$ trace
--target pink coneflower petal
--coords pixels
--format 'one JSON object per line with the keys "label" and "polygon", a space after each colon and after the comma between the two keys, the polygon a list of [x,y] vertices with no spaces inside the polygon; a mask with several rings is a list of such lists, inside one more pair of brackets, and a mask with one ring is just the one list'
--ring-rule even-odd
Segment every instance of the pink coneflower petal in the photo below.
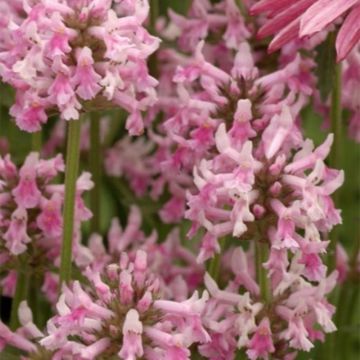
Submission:
{"label": "pink coneflower petal", "polygon": [[313,4],[317,0],[301,0],[288,7],[271,20],[270,20],[263,26],[261,28],[258,33],[258,37],[262,38],[277,32],[281,29],[285,27],[291,22],[296,19],[303,14],[306,9]]}
{"label": "pink coneflower petal", "polygon": [[357,4],[359,0],[342,0],[338,1],[330,0],[319,0],[307,10],[301,18],[300,29],[300,37],[313,34],[322,30],[329,24],[348,10],[353,6]]}
{"label": "pink coneflower petal", "polygon": [[255,15],[259,14],[263,12],[269,12],[268,16],[271,16],[286,9],[293,4],[296,4],[297,0],[262,0],[260,1],[259,1],[251,7],[250,11],[251,15]]}
{"label": "pink coneflower petal", "polygon": [[359,5],[353,9],[347,17],[339,31],[336,41],[337,61],[340,61],[344,59],[352,49],[360,40],[360,5]]}
{"label": "pink coneflower petal", "polygon": [[268,49],[269,53],[273,52],[279,49],[286,44],[293,40],[297,39],[299,30],[300,23],[300,19],[298,18],[293,21],[287,26],[280,31],[273,39],[269,45]]}

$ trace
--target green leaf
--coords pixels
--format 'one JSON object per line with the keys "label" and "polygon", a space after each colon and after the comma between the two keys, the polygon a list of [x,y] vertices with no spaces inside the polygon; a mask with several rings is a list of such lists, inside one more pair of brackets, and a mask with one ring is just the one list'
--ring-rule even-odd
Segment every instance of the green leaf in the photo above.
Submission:
{"label": "green leaf", "polygon": [[316,49],[317,53],[315,59],[317,66],[315,72],[318,78],[318,86],[322,100],[325,101],[331,91],[333,84],[335,71],[336,59],[336,55],[334,43],[335,33],[330,33],[325,41],[320,44]]}
{"label": "green leaf", "polygon": [[3,360],[19,360],[21,355],[21,354],[18,350],[7,347],[2,351],[0,353],[0,359]]}
{"label": "green leaf", "polygon": [[190,0],[163,0],[161,1],[160,2],[160,11],[162,15],[166,15],[169,8],[173,9],[176,12],[182,14],[186,14],[190,6],[191,2]]}

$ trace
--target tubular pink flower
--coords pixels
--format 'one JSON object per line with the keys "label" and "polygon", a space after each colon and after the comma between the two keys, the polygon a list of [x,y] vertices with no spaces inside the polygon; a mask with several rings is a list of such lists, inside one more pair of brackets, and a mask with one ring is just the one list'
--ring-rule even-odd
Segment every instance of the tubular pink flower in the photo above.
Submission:
{"label": "tubular pink flower", "polygon": [[19,255],[26,250],[26,244],[32,241],[27,232],[27,225],[28,218],[27,211],[23,208],[19,207],[12,213],[10,225],[7,231],[3,236],[6,242],[6,245],[9,251],[15,255]]}
{"label": "tubular pink flower", "polygon": [[101,78],[101,76],[97,74],[93,68],[94,61],[92,57],[92,52],[90,48],[84,47],[79,53],[77,57],[77,66],[73,78],[72,77],[73,86],[77,86],[76,92],[82,99],[86,100],[90,100],[95,97],[97,93],[101,90],[101,86],[98,84]]}
{"label": "tubular pink flower", "polygon": [[255,333],[251,339],[249,345],[249,350],[247,350],[247,354],[251,360],[260,358],[267,359],[270,353],[273,353],[275,350],[272,339],[271,335],[270,323],[268,318],[264,318],[259,325]]}

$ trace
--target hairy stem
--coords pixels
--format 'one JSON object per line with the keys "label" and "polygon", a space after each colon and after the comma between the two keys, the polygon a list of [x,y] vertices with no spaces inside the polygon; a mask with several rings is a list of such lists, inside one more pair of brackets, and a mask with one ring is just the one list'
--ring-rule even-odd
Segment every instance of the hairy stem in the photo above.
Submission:
{"label": "hairy stem", "polygon": [[42,143],[42,131],[37,131],[39,132],[32,133],[31,138],[31,147],[32,151],[40,152],[41,151]]}
{"label": "hairy stem", "polygon": [[221,263],[221,256],[225,247],[226,247],[226,238],[223,238],[219,240],[220,250],[220,252],[215,254],[213,257],[210,261],[208,267],[208,272],[211,276],[216,282],[219,280],[220,271]]}
{"label": "hairy stem", "polygon": [[[154,35],[156,35],[156,22],[159,16],[159,0],[150,0],[150,22],[149,26],[150,32]],[[152,76],[157,77],[158,75],[158,65],[156,52],[149,57],[149,59],[148,64],[150,73]]]}
{"label": "hairy stem", "polygon": [[[338,169],[341,168],[342,158],[341,148],[342,128],[342,118],[341,95],[341,63],[337,63],[335,67],[331,97],[331,110],[330,114],[331,122],[331,131],[334,135],[334,141],[329,160],[331,167]],[[337,310],[335,318],[335,323],[339,328],[343,322],[344,315],[343,304],[347,299],[347,285],[343,283],[340,289],[340,293],[337,298]],[[332,230],[331,237],[331,241],[329,249],[329,270],[331,271],[335,268],[336,262],[336,246],[339,239],[338,227]],[[331,334],[328,339],[329,345],[327,349],[328,359],[336,359],[337,357],[336,353],[340,350],[340,344],[338,340],[343,337],[340,332],[339,334]],[[334,202],[337,207],[339,206],[339,189],[333,196]]]}
{"label": "hairy stem", "polygon": [[14,297],[12,301],[11,309],[10,322],[10,328],[15,331],[19,326],[18,314],[18,310],[19,306],[22,301],[27,299],[28,289],[28,275],[27,270],[26,261],[23,261],[22,257],[20,257],[20,261],[19,268],[17,272],[16,288]]}
{"label": "hairy stem", "polygon": [[99,113],[95,112],[91,114],[90,121],[90,142],[89,163],[89,167],[92,177],[94,183],[94,187],[90,194],[90,208],[93,214],[91,221],[91,231],[94,232],[99,233],[101,224],[100,222],[101,210],[101,180],[102,176],[101,149],[100,119]]}
{"label": "hairy stem", "polygon": [[267,276],[267,272],[263,265],[267,260],[269,251],[268,244],[261,242],[261,239],[256,239],[255,247],[256,267],[256,273],[257,281],[260,286],[260,291],[261,297],[265,304],[267,304],[270,302],[271,298],[270,290]]}
{"label": "hairy stem", "polygon": [[[341,145],[342,133],[342,119],[341,96],[341,63],[336,65],[333,86],[331,98],[331,131],[334,135],[334,141],[329,159],[331,167],[338,169],[342,168],[341,167],[342,161]],[[335,267],[336,243],[337,244],[339,236],[337,227],[332,232],[332,239],[329,251],[330,258],[329,261],[329,266],[330,270],[334,269]],[[337,207],[339,207],[339,197],[340,195],[339,190],[333,195],[334,202]]]}
{"label": "hairy stem", "polygon": [[60,277],[61,282],[67,282],[71,279],[72,261],[72,249],[74,229],[75,198],[76,192],[76,182],[78,174],[80,149],[80,141],[81,119],[77,120],[71,120],[68,125],[66,162],[65,185],[65,194],[63,214],[63,219],[64,223],[63,228],[63,238],[61,254]]}
{"label": "hairy stem", "polygon": [[159,0],[150,0],[150,24],[151,32],[154,33],[156,32],[156,20],[158,19],[159,15]]}
{"label": "hairy stem", "polygon": [[215,254],[213,258],[211,260],[209,264],[208,271],[212,278],[216,281],[218,280],[220,267],[220,254]]}

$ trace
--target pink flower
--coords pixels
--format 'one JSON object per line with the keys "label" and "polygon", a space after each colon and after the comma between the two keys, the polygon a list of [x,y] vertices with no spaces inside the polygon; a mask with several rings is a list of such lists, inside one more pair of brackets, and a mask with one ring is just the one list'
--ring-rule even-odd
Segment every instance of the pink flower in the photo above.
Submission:
{"label": "pink flower", "polygon": [[62,231],[62,197],[58,194],[54,194],[50,200],[44,199],[43,201],[41,214],[37,218],[37,224],[39,228],[50,236],[56,237],[61,235]]}
{"label": "pink flower", "polygon": [[28,216],[26,210],[23,208],[19,207],[12,213],[11,218],[11,222],[9,227],[7,231],[3,236],[6,242],[6,245],[11,253],[15,255],[19,255],[26,250],[26,244],[31,242],[31,238],[27,235],[27,226]]}
{"label": "pink flower", "polygon": [[[137,135],[143,127],[142,119],[139,114],[155,103],[157,81],[148,74],[147,58],[158,49],[160,40],[149,34],[142,24],[146,20],[149,10],[148,1],[136,2],[135,10],[129,10],[127,3],[109,0],[100,4],[96,1],[92,0],[80,5],[68,0],[56,4],[45,0],[25,4],[23,11],[18,11],[15,18],[10,17],[2,23],[0,67],[0,74],[3,80],[16,89],[16,101],[11,110],[20,129],[31,132],[38,131],[47,120],[49,113],[59,112],[62,120],[78,119],[87,101],[91,102],[90,108],[101,109],[110,107],[110,102],[114,105],[120,106],[131,113],[130,122],[134,124],[128,127]],[[11,11],[4,9],[6,13]]]}
{"label": "pink flower", "polygon": [[41,193],[38,188],[36,181],[36,166],[38,163],[39,154],[35,153],[31,153],[26,159],[24,164],[19,173],[20,177],[19,182],[17,187],[13,189],[12,194],[13,194],[18,205],[27,208],[33,208],[37,206],[39,202],[41,197]]}
{"label": "pink flower", "polygon": [[90,100],[95,97],[97,93],[101,90],[101,86],[98,84],[101,78],[100,74],[97,74],[93,67],[94,63],[92,56],[92,52],[90,48],[84,47],[77,55],[77,66],[74,75],[72,79],[73,85],[77,87],[76,92],[82,99],[86,100]]}
{"label": "pink flower", "polygon": [[144,353],[143,349],[142,340],[141,336],[143,331],[143,326],[139,319],[139,315],[137,311],[131,308],[126,314],[124,323],[123,328],[123,332],[124,336],[123,345],[119,353],[120,358],[127,360],[135,359],[138,357],[142,357]]}
{"label": "pink flower", "polygon": [[58,13],[53,13],[51,18],[51,22],[50,26],[54,33],[49,40],[45,45],[46,56],[51,59],[55,59],[57,57],[65,57],[65,55],[71,51],[71,47],[69,44],[70,40],[76,37],[77,33],[73,30],[66,27],[62,20],[62,16]]}
{"label": "pink flower", "polygon": [[246,352],[250,359],[253,360],[260,358],[265,359],[269,359],[269,354],[275,351],[275,348],[273,344],[271,331],[270,327],[270,323],[268,318],[262,318],[261,322],[255,332],[250,341],[247,352]]}
{"label": "pink flower", "polygon": [[46,102],[35,95],[28,94],[26,95],[21,95],[22,99],[20,99],[20,94],[17,98],[17,102],[10,110],[11,114],[15,116],[16,122],[20,129],[25,131],[32,132],[36,132],[41,130],[42,124],[47,122],[47,116],[45,110]]}

